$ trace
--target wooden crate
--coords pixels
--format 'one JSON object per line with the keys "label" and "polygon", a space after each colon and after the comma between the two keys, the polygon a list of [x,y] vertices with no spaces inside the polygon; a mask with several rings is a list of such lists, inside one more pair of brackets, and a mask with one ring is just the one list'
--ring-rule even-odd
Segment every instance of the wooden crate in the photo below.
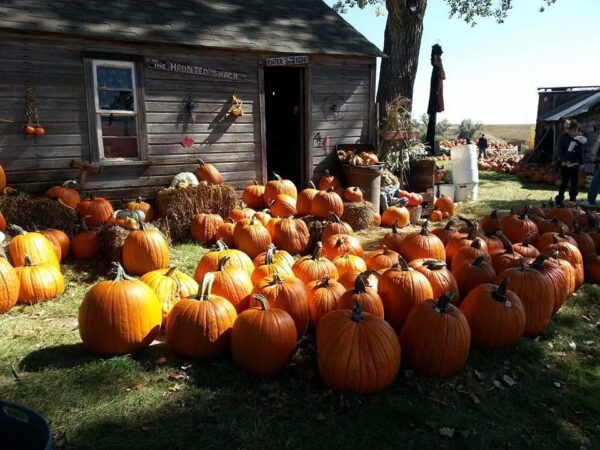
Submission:
{"label": "wooden crate", "polygon": [[421,213],[421,217],[429,217],[433,209],[433,205],[435,200],[433,188],[425,192],[420,193],[421,196],[422,194],[423,200]]}
{"label": "wooden crate", "polygon": [[426,192],[434,188],[435,161],[431,160],[414,160],[410,162],[410,170],[406,173],[406,177],[408,184],[408,190],[415,192]]}

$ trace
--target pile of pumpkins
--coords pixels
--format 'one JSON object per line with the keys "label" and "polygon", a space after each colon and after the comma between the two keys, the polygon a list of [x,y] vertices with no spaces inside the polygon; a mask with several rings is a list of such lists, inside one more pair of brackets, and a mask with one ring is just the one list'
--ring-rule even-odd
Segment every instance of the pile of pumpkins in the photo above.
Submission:
{"label": "pile of pumpkins", "polygon": [[348,164],[354,166],[366,166],[375,165],[380,163],[378,158],[376,154],[371,152],[362,151],[346,150],[338,150],[337,154],[340,162],[344,164]]}
{"label": "pile of pumpkins", "polygon": [[523,155],[507,155],[497,154],[491,155],[491,154],[487,156],[487,158],[478,160],[478,166],[479,170],[494,171],[498,173],[509,173],[514,174],[523,158]]}
{"label": "pile of pumpkins", "polygon": [[[552,185],[560,185],[561,179],[558,169],[547,164],[543,164],[526,162],[523,160],[520,164],[516,165],[511,171],[515,176],[522,179],[526,179],[535,183],[542,183]],[[578,176],[578,188],[582,189],[586,187],[586,175],[584,172],[580,172]]]}

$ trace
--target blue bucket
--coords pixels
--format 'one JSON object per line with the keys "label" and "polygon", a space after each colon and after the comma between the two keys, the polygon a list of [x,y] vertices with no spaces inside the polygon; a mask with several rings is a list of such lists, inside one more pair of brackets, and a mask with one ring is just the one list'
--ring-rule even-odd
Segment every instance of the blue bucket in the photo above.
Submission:
{"label": "blue bucket", "polygon": [[46,419],[38,413],[21,405],[0,400],[0,432],[1,440],[0,447],[4,450],[51,450],[52,446],[50,431],[50,427]]}

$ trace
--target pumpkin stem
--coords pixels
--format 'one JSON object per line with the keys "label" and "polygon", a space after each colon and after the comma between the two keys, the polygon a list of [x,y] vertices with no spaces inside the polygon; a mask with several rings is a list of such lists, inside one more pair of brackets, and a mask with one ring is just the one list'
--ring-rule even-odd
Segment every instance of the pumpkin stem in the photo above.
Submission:
{"label": "pumpkin stem", "polygon": [[397,221],[395,221],[392,223],[391,230],[392,228],[392,233],[397,234],[398,232],[397,225]]}
{"label": "pumpkin stem", "polygon": [[276,173],[274,172],[273,171],[273,175],[277,181],[282,181],[282,177]]}
{"label": "pumpkin stem", "polygon": [[204,300],[209,301],[211,296],[212,286],[215,280],[215,275],[211,272],[207,272],[204,276],[202,282],[200,295],[199,300]]}
{"label": "pumpkin stem", "polygon": [[542,270],[544,267],[544,263],[549,257],[549,255],[545,254],[540,254],[540,255],[536,257],[534,261],[530,264],[530,267],[537,270]]}
{"label": "pumpkin stem", "polygon": [[323,245],[321,241],[318,241],[316,244],[314,251],[312,253],[311,258],[314,260],[318,261],[321,257],[322,253]]}
{"label": "pumpkin stem", "polygon": [[458,216],[459,220],[465,223],[470,230],[474,225],[474,222],[470,220],[463,216]]}
{"label": "pumpkin stem", "polygon": [[274,259],[275,247],[273,244],[270,244],[266,252],[265,259],[265,265],[271,265],[274,263]]}
{"label": "pumpkin stem", "polygon": [[219,239],[216,243],[217,249],[215,250],[219,251],[223,251],[228,249],[228,247],[225,242],[221,239]]}
{"label": "pumpkin stem", "polygon": [[532,208],[531,205],[527,205],[524,211],[519,217],[520,220],[529,220],[529,212],[531,209]]}
{"label": "pumpkin stem", "polygon": [[480,267],[483,262],[485,259],[485,257],[483,256],[478,256],[472,263],[472,265],[476,267]]}
{"label": "pumpkin stem", "polygon": [[253,293],[252,298],[261,304],[262,311],[269,311],[270,309],[269,304],[267,299],[264,295],[260,294],[254,294]]}
{"label": "pumpkin stem", "polygon": [[446,263],[442,261],[431,259],[433,260],[428,260],[423,263],[423,265],[428,268],[426,269],[433,270],[439,270],[443,269],[446,265]]}
{"label": "pumpkin stem", "polygon": [[309,180],[308,183],[307,183],[310,189],[315,189],[315,190],[317,189],[315,184],[314,184],[312,180]]}
{"label": "pumpkin stem", "polygon": [[452,290],[448,292],[443,294],[437,301],[435,305],[435,310],[440,313],[448,313],[449,311],[449,305],[451,301],[454,296],[455,295],[454,290]]}
{"label": "pumpkin stem", "polygon": [[112,268],[111,273],[115,273],[115,277],[113,281],[114,282],[126,280],[130,280],[131,281],[137,279],[128,275],[127,275],[124,269],[119,262],[113,262],[112,264]]}
{"label": "pumpkin stem", "polygon": [[490,214],[490,218],[495,220],[498,219],[498,209],[494,209]]}
{"label": "pumpkin stem", "polygon": [[479,238],[475,238],[472,242],[470,246],[470,247],[481,250],[480,249],[482,248],[481,240]]}
{"label": "pumpkin stem", "polygon": [[331,222],[336,223],[340,223],[341,221],[340,217],[335,214],[336,213],[330,212]]}
{"label": "pumpkin stem", "polygon": [[407,262],[399,253],[398,258],[398,264],[402,271],[408,271],[409,269],[409,267]]}
{"label": "pumpkin stem", "polygon": [[354,289],[355,293],[362,293],[366,292],[366,282],[365,277],[361,274],[359,274],[356,278],[355,283],[355,287]]}
{"label": "pumpkin stem", "polygon": [[328,191],[325,191],[329,193],[334,192],[334,187],[332,186],[330,186],[327,190]]}
{"label": "pumpkin stem", "polygon": [[521,245],[524,247],[529,247],[531,239],[531,237],[532,237],[530,233],[527,233],[524,237],[524,238]]}
{"label": "pumpkin stem", "polygon": [[502,282],[495,291],[492,292],[492,297],[496,300],[502,302],[507,302],[506,293],[508,287],[509,281],[508,277],[504,277],[503,281]]}
{"label": "pumpkin stem", "polygon": [[472,241],[473,240],[474,240],[478,233],[478,225],[477,223],[473,223],[471,227],[469,228],[469,232],[467,236],[467,239]]}
{"label": "pumpkin stem", "polygon": [[453,217],[449,219],[445,227],[444,228],[445,231],[450,231],[452,226],[455,224],[455,220]]}
{"label": "pumpkin stem", "polygon": [[230,257],[228,256],[222,256],[218,261],[217,271],[220,272],[224,271],[225,270],[225,266],[228,262],[230,259]]}
{"label": "pumpkin stem", "polygon": [[198,159],[197,161],[200,166],[204,166],[205,164],[205,163],[202,159]]}
{"label": "pumpkin stem", "polygon": [[428,234],[428,225],[429,221],[427,220],[425,220],[421,227],[420,234],[422,236],[427,236]]}
{"label": "pumpkin stem", "polygon": [[274,277],[273,278],[270,284],[272,286],[274,285],[283,283],[283,281],[280,276],[279,273],[275,272],[272,277]]}
{"label": "pumpkin stem", "polygon": [[485,236],[488,237],[498,237],[498,235],[503,231],[499,228],[495,228],[485,233]]}
{"label": "pumpkin stem", "polygon": [[139,195],[135,201],[135,203],[142,203],[143,201],[142,197],[140,196]]}
{"label": "pumpkin stem", "polygon": [[329,274],[324,274],[321,280],[317,283],[317,287],[329,287],[330,283],[330,278]]}
{"label": "pumpkin stem", "polygon": [[559,243],[559,238],[558,234],[554,233],[552,236],[552,242],[554,245]]}
{"label": "pumpkin stem", "polygon": [[66,181],[62,183],[62,187],[68,188],[71,187],[76,188],[74,187],[78,184],[76,180],[66,180]]}
{"label": "pumpkin stem", "polygon": [[177,268],[176,266],[170,266],[168,270],[164,275],[167,277],[171,277]]}
{"label": "pumpkin stem", "polygon": [[362,308],[359,302],[354,302],[354,303],[351,314],[351,320],[355,322],[361,322],[362,320]]}
{"label": "pumpkin stem", "polygon": [[10,231],[14,234],[19,235],[24,235],[28,233],[21,227],[17,225],[11,224],[9,226]]}
{"label": "pumpkin stem", "polygon": [[23,264],[27,267],[29,267],[33,265],[33,264],[29,255],[25,255],[24,260],[25,264]]}
{"label": "pumpkin stem", "polygon": [[500,233],[496,236],[502,241],[505,251],[505,253],[509,254],[513,254],[514,252],[514,248],[513,250],[512,244],[508,239],[503,233]]}

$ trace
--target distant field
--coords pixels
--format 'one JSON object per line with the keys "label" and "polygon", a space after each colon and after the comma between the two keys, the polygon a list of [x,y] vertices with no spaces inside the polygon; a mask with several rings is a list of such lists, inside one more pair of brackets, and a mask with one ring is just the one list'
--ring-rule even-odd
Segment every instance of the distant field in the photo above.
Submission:
{"label": "distant field", "polygon": [[[501,125],[485,125],[482,132],[493,139],[498,139],[506,141],[520,141],[524,143],[528,140],[531,128],[536,125],[531,124],[505,124]],[[455,138],[458,132],[458,125],[452,125],[446,134],[447,134],[449,138]]]}

